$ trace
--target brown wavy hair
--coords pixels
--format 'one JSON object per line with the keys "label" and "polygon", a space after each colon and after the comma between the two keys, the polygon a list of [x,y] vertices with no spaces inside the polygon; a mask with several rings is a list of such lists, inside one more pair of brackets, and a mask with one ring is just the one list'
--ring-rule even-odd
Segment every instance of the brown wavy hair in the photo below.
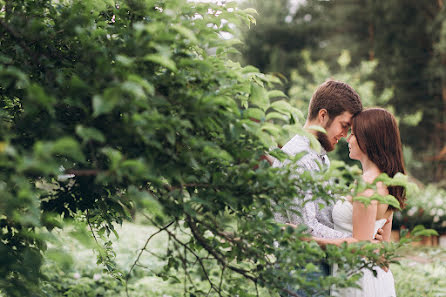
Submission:
{"label": "brown wavy hair", "polygon": [[318,87],[312,96],[309,106],[308,116],[311,121],[317,117],[319,110],[326,109],[331,120],[346,111],[350,112],[352,115],[356,115],[361,112],[363,108],[360,97],[356,91],[349,85],[343,82],[332,80],[327,80]]}
{"label": "brown wavy hair", "polygon": [[[405,169],[400,135],[397,123],[393,115],[389,112],[380,108],[371,108],[363,111],[353,118],[353,122],[352,129],[360,148],[377,167],[384,173],[391,177],[400,172],[405,174]],[[389,193],[399,201],[401,209],[405,206],[405,187],[397,186],[388,187]],[[389,209],[394,210],[396,209],[389,205]]]}

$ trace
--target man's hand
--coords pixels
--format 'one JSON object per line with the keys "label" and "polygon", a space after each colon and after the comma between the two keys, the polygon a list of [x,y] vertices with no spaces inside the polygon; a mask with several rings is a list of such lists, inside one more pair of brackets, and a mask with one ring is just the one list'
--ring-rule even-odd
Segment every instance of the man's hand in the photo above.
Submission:
{"label": "man's hand", "polygon": [[[377,241],[382,242],[384,240],[383,236],[384,230],[381,228],[377,230],[377,234],[375,236],[375,240],[379,240]],[[387,220],[383,227],[390,222],[390,219],[387,219]]]}
{"label": "man's hand", "polygon": [[[384,230],[381,228],[377,230],[377,234],[375,236],[375,240],[371,241],[374,242],[379,243],[383,242],[384,238],[383,237]],[[386,272],[390,271],[389,270],[389,267],[384,265],[380,265],[381,268]],[[387,219],[386,223],[384,225],[388,224],[391,220],[389,219]]]}
{"label": "man's hand", "polygon": [[289,223],[284,223],[287,225],[294,228],[297,228],[297,225]]}
{"label": "man's hand", "polygon": [[377,242],[382,242],[383,240],[383,231],[384,233],[383,229],[379,228],[381,229],[378,229],[377,234],[375,236],[375,240],[379,241]]}

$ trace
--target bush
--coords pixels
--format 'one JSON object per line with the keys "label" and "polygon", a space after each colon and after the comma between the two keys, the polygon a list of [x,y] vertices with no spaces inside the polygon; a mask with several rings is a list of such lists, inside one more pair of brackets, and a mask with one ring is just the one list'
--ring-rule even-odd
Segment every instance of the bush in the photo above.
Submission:
{"label": "bush", "polygon": [[417,225],[421,224],[429,228],[435,229],[437,231],[442,234],[446,233],[446,190],[443,189],[433,184],[430,184],[418,192],[408,192],[407,199],[407,207],[400,213],[395,213],[394,224],[396,228],[408,228],[410,229]]}
{"label": "bush", "polygon": [[[114,277],[126,285],[138,263],[139,256],[127,272],[116,264],[112,233],[117,236],[115,225],[130,219],[136,208],[157,231],[147,238],[147,243],[159,232],[168,237],[164,255],[160,255],[165,264],[159,277],[177,281],[184,277],[184,294],[255,295],[246,291],[248,282],[253,288],[265,287],[276,293],[292,282],[307,291],[316,284],[306,281],[302,274],[315,269],[311,262],[327,256],[352,274],[358,274],[361,268],[369,268],[382,259],[373,245],[361,244],[361,248],[347,246],[322,250],[316,244],[303,241],[304,230],[280,227],[273,219],[273,212],[290,208],[294,197],[302,198],[309,189],[317,196],[332,201],[328,193],[343,194],[365,189],[363,184],[353,182],[359,173],[340,164],[319,175],[306,172],[297,177],[291,165],[280,171],[259,160],[278,140],[302,131],[302,115],[285,100],[269,101],[285,96],[272,88],[280,79],[260,73],[253,66],[242,67],[228,59],[235,41],[221,38],[223,32],[232,32],[232,27],[253,22],[252,10],[241,11],[232,3],[217,5],[189,2],[182,0],[127,0],[116,4],[108,0],[57,1],[45,0],[0,1],[0,33],[2,40],[0,51],[0,130],[2,134],[0,140],[0,252],[2,256],[0,268],[0,289],[8,296],[42,295],[43,257],[53,229],[62,228],[67,218],[77,223],[75,237],[96,250],[98,262]],[[95,285],[89,277],[82,280],[82,287],[75,288],[68,282],[56,290],[81,294]],[[354,285],[354,279],[341,274],[338,278],[321,279],[321,290],[334,284]],[[382,248],[384,259],[394,261],[391,245]],[[207,288],[195,286],[193,275],[206,281]],[[56,282],[65,277],[56,271],[49,279]],[[116,282],[107,279],[105,286],[115,288]],[[284,155],[275,150],[274,156],[283,160]],[[362,262],[360,255],[367,255],[370,261]],[[336,177],[336,182],[326,182],[332,177]]]}

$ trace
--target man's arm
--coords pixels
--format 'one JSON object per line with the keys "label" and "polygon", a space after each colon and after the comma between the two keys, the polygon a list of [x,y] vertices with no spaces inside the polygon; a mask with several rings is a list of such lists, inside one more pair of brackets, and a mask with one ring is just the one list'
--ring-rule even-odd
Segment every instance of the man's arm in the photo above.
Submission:
{"label": "man's arm", "polygon": [[[302,202],[299,198],[294,200],[295,205],[291,207],[292,211],[287,211],[288,220],[287,220],[290,225],[295,225],[302,223],[308,226],[312,236],[327,238],[345,238],[349,237],[348,234],[335,230],[323,224],[316,219],[317,209],[317,204],[313,201],[307,201],[302,208]],[[319,166],[315,160],[308,155],[304,155],[297,163],[298,167],[297,173],[301,174],[304,170],[315,171],[319,170]],[[273,163],[273,167],[282,167],[290,162],[289,158],[282,163],[276,159]],[[286,151],[287,154],[291,155],[295,155],[296,151]],[[308,194],[305,200],[311,199],[311,194]],[[301,213],[302,217],[299,217],[297,213]]]}
{"label": "man's arm", "polygon": [[335,230],[319,222],[316,216],[317,206],[316,202],[312,201],[307,201],[302,209],[302,213],[303,223],[309,227],[312,236],[317,237],[335,239],[347,238],[351,236],[343,232]]}

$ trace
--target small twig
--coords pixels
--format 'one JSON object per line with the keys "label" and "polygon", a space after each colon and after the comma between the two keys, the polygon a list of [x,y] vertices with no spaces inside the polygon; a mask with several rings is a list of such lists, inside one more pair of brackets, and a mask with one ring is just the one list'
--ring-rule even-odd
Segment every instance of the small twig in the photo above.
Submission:
{"label": "small twig", "polygon": [[221,273],[219,285],[219,291],[223,290],[222,289],[223,277],[226,266],[223,266]]}
{"label": "small twig", "polygon": [[[186,249],[184,246],[184,257],[186,258],[181,257],[181,255],[180,254],[180,258],[183,264],[183,269],[185,270],[185,274],[187,278],[191,284],[194,288],[196,291],[197,289],[197,288],[191,277],[189,272],[187,270],[187,260]],[[186,284],[185,285],[185,292],[186,290]],[[186,283],[186,281],[184,282]],[[169,236],[170,238],[170,235]]]}
{"label": "small twig", "polygon": [[[161,260],[165,259],[162,257],[164,256],[162,256],[150,251],[151,250],[146,250],[147,253]],[[141,265],[136,265],[139,266]]]}
{"label": "small twig", "polygon": [[[202,260],[204,260],[194,252],[188,245],[177,238],[176,237],[173,233],[166,229],[165,231],[169,234],[169,236],[182,246],[188,250],[197,260],[200,265],[201,268],[212,289],[220,296],[222,296],[210,278]],[[147,218],[150,222],[156,226],[156,223],[149,217],[144,214],[142,215]]]}
{"label": "small twig", "polygon": [[86,220],[87,218],[87,223],[89,226],[89,227],[94,239],[98,246],[100,246],[100,245],[95,234],[89,218],[90,217],[88,208],[86,211],[87,215]]}
{"label": "small twig", "polygon": [[216,250],[212,249],[208,244],[205,239],[201,237],[198,233],[198,229],[197,231],[195,225],[189,216],[186,216],[186,221],[191,229],[192,233],[199,243],[219,262],[221,266],[226,266],[233,271],[238,273],[246,278],[252,280],[250,281],[256,282],[257,280],[258,279],[253,276],[248,274],[250,271],[237,267],[230,265],[228,265],[224,259],[223,255],[218,254]]}
{"label": "small twig", "polygon": [[102,171],[94,169],[89,169],[79,170],[69,169],[64,172],[67,174],[72,174],[76,176],[94,176],[104,172],[105,171]]}
{"label": "small twig", "polygon": [[187,289],[187,259],[186,248],[183,248],[184,258],[185,259],[182,259],[183,268],[184,272],[184,296],[186,297]]}
{"label": "small twig", "polygon": [[288,289],[284,289],[286,288],[283,289],[281,290],[291,296],[296,297],[301,297],[301,295],[297,294],[298,293],[292,291]]}
{"label": "small twig", "polygon": [[125,282],[126,292],[127,297],[129,297],[128,290],[128,281],[130,277],[132,271],[139,261],[140,258],[143,252],[145,251],[148,244],[152,238],[161,232],[165,230],[172,225],[175,221],[173,221],[161,228],[150,236],[146,241],[144,246],[140,251],[135,261],[131,267],[128,273],[127,273]]}

